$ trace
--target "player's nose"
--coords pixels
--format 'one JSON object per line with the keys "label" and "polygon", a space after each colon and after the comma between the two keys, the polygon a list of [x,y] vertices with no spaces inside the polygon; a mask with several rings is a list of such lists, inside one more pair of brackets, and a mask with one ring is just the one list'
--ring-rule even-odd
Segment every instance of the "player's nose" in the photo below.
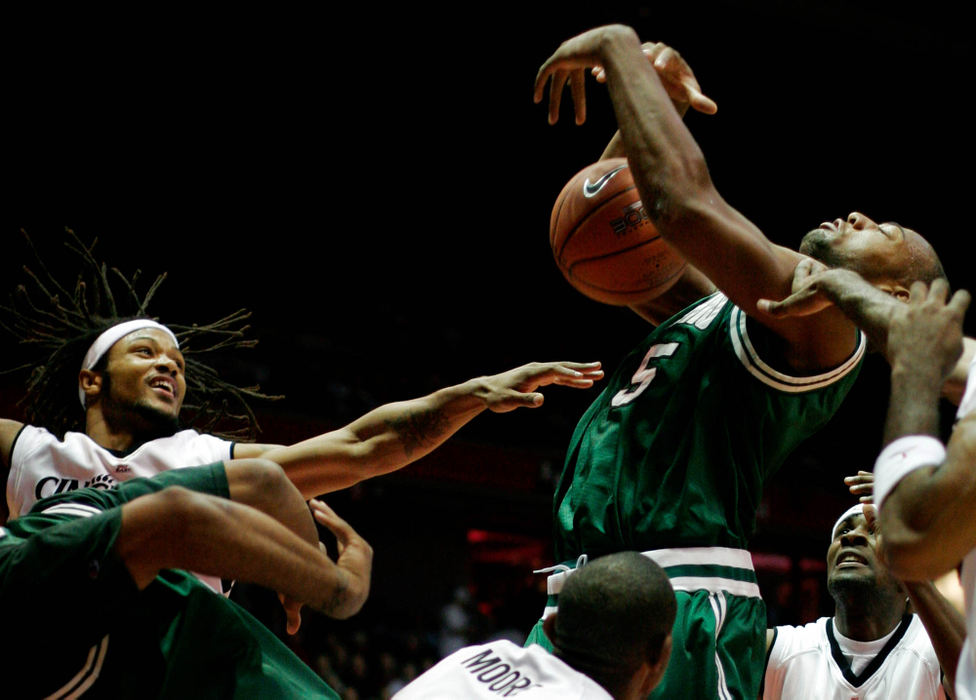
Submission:
{"label": "player's nose", "polygon": [[854,229],[859,230],[866,228],[875,224],[870,218],[859,212],[852,212],[847,216],[847,221]]}
{"label": "player's nose", "polygon": [[178,371],[179,367],[178,363],[172,358],[164,354],[160,354],[157,358],[156,363],[157,368],[163,371],[166,371],[170,373],[174,373]]}

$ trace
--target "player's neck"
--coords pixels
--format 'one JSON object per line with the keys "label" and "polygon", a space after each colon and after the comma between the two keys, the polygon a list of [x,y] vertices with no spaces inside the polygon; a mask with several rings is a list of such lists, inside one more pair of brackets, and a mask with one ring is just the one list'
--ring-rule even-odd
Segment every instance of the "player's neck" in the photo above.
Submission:
{"label": "player's neck", "polygon": [[905,611],[904,605],[899,605],[893,601],[875,601],[866,604],[861,603],[856,606],[846,606],[838,603],[834,618],[834,624],[837,631],[843,636],[856,641],[873,641],[881,638],[893,631],[901,621]]}
{"label": "player's neck", "polygon": [[89,409],[86,414],[86,435],[103,448],[117,452],[127,452],[136,444],[136,437],[133,431],[119,429],[111,427],[100,412]]}
{"label": "player's neck", "polygon": [[169,429],[163,430],[161,425],[138,425],[146,421],[128,421],[124,423],[119,421],[108,420],[105,414],[96,408],[89,408],[86,413],[86,435],[102,447],[114,452],[123,453],[128,453],[144,443],[157,438],[172,434],[173,430]]}

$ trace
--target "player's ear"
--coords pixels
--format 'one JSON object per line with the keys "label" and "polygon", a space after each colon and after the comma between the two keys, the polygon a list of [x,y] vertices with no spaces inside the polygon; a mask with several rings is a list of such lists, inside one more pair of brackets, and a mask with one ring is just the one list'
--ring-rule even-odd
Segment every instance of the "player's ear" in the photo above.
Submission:
{"label": "player's ear", "polygon": [[650,686],[647,691],[648,692],[658,685],[666,670],[671,657],[673,645],[672,635],[670,633],[662,642],[660,653],[657,660],[651,667],[648,680]]}
{"label": "player's ear", "polygon": [[79,372],[79,385],[82,391],[85,395],[85,402],[86,406],[95,398],[100,395],[103,384],[103,377],[102,373],[92,370],[86,370],[84,369]]}

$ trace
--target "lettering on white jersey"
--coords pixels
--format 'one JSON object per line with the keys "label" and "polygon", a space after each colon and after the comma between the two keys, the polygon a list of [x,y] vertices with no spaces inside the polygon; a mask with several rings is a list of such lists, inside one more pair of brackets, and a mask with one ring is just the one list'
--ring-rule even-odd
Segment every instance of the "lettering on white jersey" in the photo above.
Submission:
{"label": "lettering on white jersey", "polygon": [[40,500],[49,496],[88,487],[103,489],[115,489],[118,485],[118,481],[108,474],[97,474],[91,479],[81,482],[77,479],[52,475],[43,477],[36,482],[34,493],[35,500]]}
{"label": "lettering on white jersey", "polygon": [[487,690],[502,697],[511,697],[531,687],[539,687],[538,683],[534,682],[523,673],[513,668],[510,664],[506,663],[489,648],[471,657],[460,662],[474,677],[477,681],[486,685]]}

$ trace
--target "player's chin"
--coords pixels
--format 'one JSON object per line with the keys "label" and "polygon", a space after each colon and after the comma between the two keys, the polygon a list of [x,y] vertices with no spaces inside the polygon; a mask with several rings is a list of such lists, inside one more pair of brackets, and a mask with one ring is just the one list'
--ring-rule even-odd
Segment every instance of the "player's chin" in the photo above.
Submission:
{"label": "player's chin", "polygon": [[837,266],[838,262],[837,257],[833,251],[832,243],[833,237],[831,232],[819,228],[807,233],[802,239],[798,248],[798,252],[831,267]]}
{"label": "player's chin", "polygon": [[174,430],[179,427],[179,417],[181,408],[181,404],[177,401],[162,403],[158,401],[146,401],[140,403],[135,406],[136,411],[146,422],[163,431]]}

